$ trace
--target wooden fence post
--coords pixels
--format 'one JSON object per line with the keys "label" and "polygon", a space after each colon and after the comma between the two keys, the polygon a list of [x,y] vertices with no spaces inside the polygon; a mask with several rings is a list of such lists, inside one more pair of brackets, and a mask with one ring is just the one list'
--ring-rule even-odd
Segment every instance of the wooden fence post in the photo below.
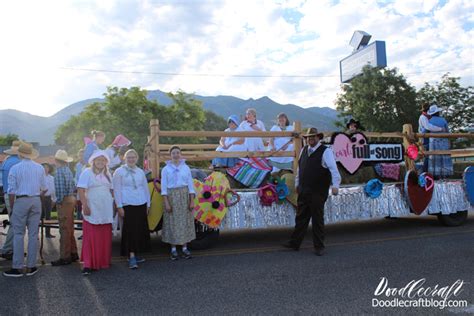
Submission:
{"label": "wooden fence post", "polygon": [[294,125],[294,132],[299,134],[297,135],[299,136],[293,137],[293,141],[295,156],[293,163],[293,172],[296,176],[298,168],[298,159],[302,148],[301,137],[302,128],[301,127],[301,122],[295,120]]}
{"label": "wooden fence post", "polygon": [[[405,124],[404,123],[402,133],[403,131],[403,144],[405,151],[407,150],[409,145],[414,141],[414,137],[413,128],[411,124]],[[414,161],[411,159],[405,154],[405,164],[407,173],[410,170],[414,171],[416,169]]]}
{"label": "wooden fence post", "polygon": [[150,122],[150,126],[151,148],[150,166],[152,171],[152,175],[154,179],[160,176],[160,172],[159,139],[159,120],[157,119],[152,119]]}

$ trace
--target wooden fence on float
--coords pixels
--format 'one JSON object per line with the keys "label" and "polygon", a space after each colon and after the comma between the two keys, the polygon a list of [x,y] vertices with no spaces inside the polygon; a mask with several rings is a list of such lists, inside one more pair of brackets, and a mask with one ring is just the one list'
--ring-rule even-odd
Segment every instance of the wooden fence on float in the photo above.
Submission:
{"label": "wooden fence on float", "polygon": [[[302,147],[302,132],[301,122],[294,122],[294,131],[272,132],[268,131],[242,132],[208,131],[160,131],[158,118],[150,121],[150,134],[145,151],[153,177],[159,177],[160,163],[169,159],[169,150],[171,146],[176,145],[181,148],[183,158],[189,161],[207,161],[216,158],[231,158],[236,157],[241,158],[260,157],[258,158],[277,157],[294,157],[293,170],[296,170],[297,164],[297,159]],[[280,137],[293,137],[292,142],[294,146],[294,150],[290,151],[268,151],[250,152],[246,151],[232,152],[219,152],[214,150],[219,146],[217,144],[160,144],[160,137],[196,137],[200,138],[215,137],[240,137],[244,138],[251,137],[271,138]],[[396,138],[403,139],[403,144],[405,148],[419,138],[433,137],[434,138],[474,138],[474,133],[414,133],[411,124],[405,124],[401,132],[362,132],[367,138]],[[439,151],[424,151],[423,155],[450,155],[453,157],[467,157],[474,156],[474,149],[468,149]],[[405,162],[408,169],[414,170],[414,162],[405,156]],[[331,136],[334,132],[323,132],[325,137]]]}

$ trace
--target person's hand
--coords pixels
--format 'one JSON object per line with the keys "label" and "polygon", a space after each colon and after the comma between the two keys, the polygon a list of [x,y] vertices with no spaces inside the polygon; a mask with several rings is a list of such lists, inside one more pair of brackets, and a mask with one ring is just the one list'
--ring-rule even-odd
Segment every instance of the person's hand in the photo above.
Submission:
{"label": "person's hand", "polygon": [[332,195],[338,195],[339,191],[339,189],[335,187],[332,187]]}
{"label": "person's hand", "polygon": [[147,207],[147,212],[146,210],[147,213],[147,217],[149,215],[150,211],[150,207]]}
{"label": "person's hand", "polygon": [[170,213],[172,212],[172,208],[170,204],[167,202],[165,202],[165,211],[169,213]]}
{"label": "person's hand", "polygon": [[82,208],[83,215],[89,216],[90,214],[91,216],[91,211],[88,205],[87,204],[83,204],[83,210]]}
{"label": "person's hand", "polygon": [[117,209],[120,217],[124,218],[125,217],[125,213],[123,208],[121,207]]}
{"label": "person's hand", "polygon": [[194,201],[194,199],[191,199],[189,203],[189,208],[190,212],[192,212],[195,206]]}

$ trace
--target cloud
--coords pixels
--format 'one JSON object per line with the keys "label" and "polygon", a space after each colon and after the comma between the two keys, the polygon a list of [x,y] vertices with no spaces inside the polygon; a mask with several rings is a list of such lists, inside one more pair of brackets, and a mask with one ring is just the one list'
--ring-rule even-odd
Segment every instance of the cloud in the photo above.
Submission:
{"label": "cloud", "polygon": [[[398,67],[411,84],[419,86],[425,82],[439,81],[444,71],[451,71],[452,75],[461,76],[464,84],[473,85],[473,2],[469,0],[430,1],[334,1],[330,0],[312,1],[261,1],[163,0],[54,2],[3,2],[0,6],[0,34],[7,46],[0,51],[1,84],[0,108],[15,108],[42,115],[50,115],[73,102],[103,95],[108,84],[122,87],[141,86],[145,88],[175,91],[179,89],[204,95],[232,95],[243,98],[257,98],[266,95],[282,103],[291,103],[303,106],[332,106],[340,89],[339,76],[339,60],[350,54],[352,50],[348,43],[354,31],[360,29],[372,34],[372,40],[386,40],[389,67]],[[65,70],[60,67],[103,69],[137,72],[153,72],[189,74],[184,76],[169,76]],[[237,77],[228,75],[270,75],[270,77]],[[282,75],[294,75],[302,77],[277,77]]]}

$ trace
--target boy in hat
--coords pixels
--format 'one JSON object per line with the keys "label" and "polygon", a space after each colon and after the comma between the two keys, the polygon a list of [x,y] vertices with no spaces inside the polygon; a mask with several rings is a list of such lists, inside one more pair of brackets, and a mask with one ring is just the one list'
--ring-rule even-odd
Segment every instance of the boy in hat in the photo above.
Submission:
{"label": "boy in hat", "polygon": [[324,134],[318,132],[316,128],[309,128],[303,136],[307,143],[300,152],[296,185],[298,194],[297,205],[298,211],[295,220],[295,228],[290,240],[284,247],[299,250],[311,218],[312,221],[313,243],[316,255],[321,256],[324,252],[324,206],[329,194],[329,190],[332,181],[332,194],[337,195],[341,179],[332,150],[321,144]]}
{"label": "boy in hat", "polygon": [[52,266],[58,266],[71,264],[79,259],[78,255],[76,242],[74,234],[74,213],[76,202],[76,198],[74,194],[75,186],[74,177],[68,166],[68,163],[72,162],[73,158],[69,157],[65,150],[58,150],[55,155],[55,160],[57,167],[56,174],[54,180],[57,201],[56,202],[58,214],[60,235],[60,257],[58,260],[51,262]]}
{"label": "boy in hat", "polygon": [[37,259],[38,230],[41,214],[41,206],[40,193],[46,189],[44,168],[39,164],[31,160],[38,157],[38,151],[34,149],[32,145],[28,143],[21,143],[18,149],[18,155],[22,158],[20,162],[11,168],[8,179],[8,187],[9,199],[12,210],[11,222],[13,230],[13,254],[12,269],[2,273],[7,277],[22,277],[24,265],[24,242],[25,228],[28,228],[28,245],[26,271],[26,276],[31,276],[37,273],[36,263]]}
{"label": "boy in hat", "polygon": [[[8,176],[10,171],[12,167],[21,161],[18,155],[18,149],[21,142],[18,140],[13,141],[10,149],[3,152],[8,155],[9,155],[1,165],[2,178],[4,194],[5,205],[7,210],[11,221],[11,213],[12,209],[9,202],[8,191]],[[13,255],[13,230],[11,225],[8,230],[7,235],[5,242],[1,251],[1,256],[7,260],[11,260]]]}

